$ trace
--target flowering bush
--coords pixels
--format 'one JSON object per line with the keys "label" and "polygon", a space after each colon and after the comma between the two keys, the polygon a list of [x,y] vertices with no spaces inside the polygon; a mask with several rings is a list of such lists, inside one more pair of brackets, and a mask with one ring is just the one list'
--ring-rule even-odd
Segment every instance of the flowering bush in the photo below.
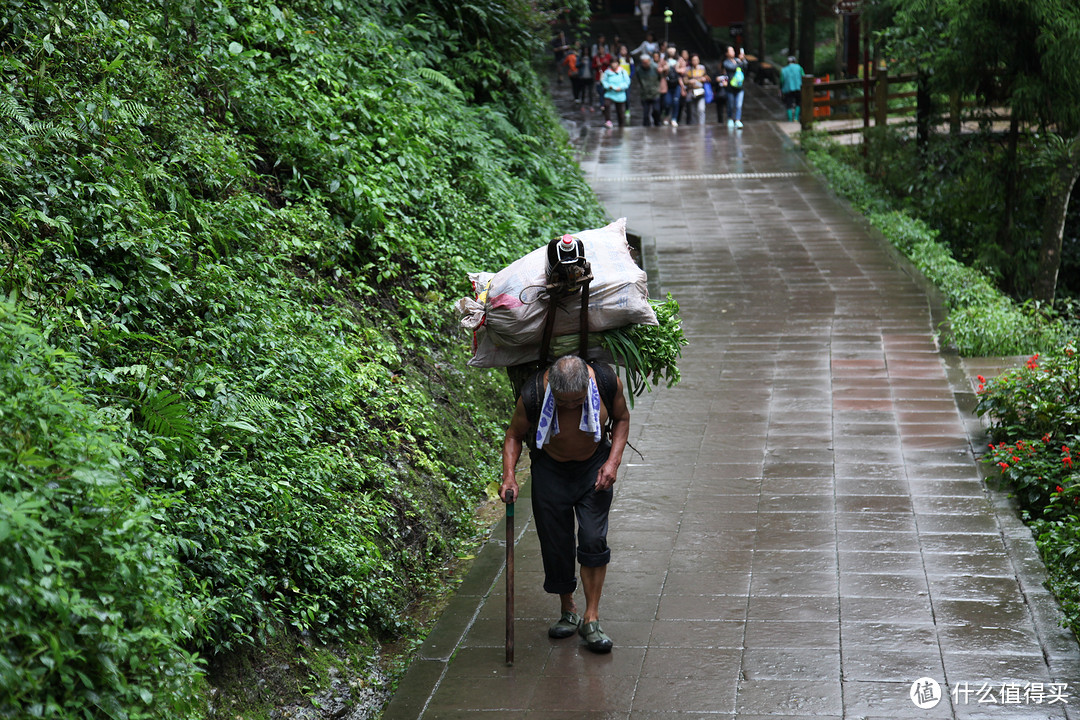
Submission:
{"label": "flowering bush", "polygon": [[1075,347],[1068,345],[1062,353],[1049,356],[1033,355],[1020,367],[1006,372],[991,381],[979,375],[977,414],[990,418],[994,440],[983,460],[995,465],[1014,490],[1048,570],[1048,586],[1060,602],[1065,615],[1064,624],[1080,636],[1080,456],[1074,460],[1073,453],[1080,450],[1080,364]]}
{"label": "flowering bush", "polygon": [[[1010,483],[1020,503],[1032,516],[1044,518],[1060,517],[1076,512],[1076,506],[1080,501],[1080,478],[1075,474],[1071,447],[1067,444],[1056,444],[1048,433],[1038,440],[1018,440],[1011,444],[1003,441],[992,445],[984,460],[998,466],[1003,477]],[[1074,438],[1073,444],[1080,449],[1080,438]]]}
{"label": "flowering bush", "polygon": [[997,378],[988,381],[980,376],[979,398],[976,414],[990,417],[992,435],[997,442],[1013,438],[1033,438],[1051,434],[1062,437],[1080,434],[1080,360],[1073,345],[1067,345],[1062,353],[1044,357],[1038,354],[1031,356],[1023,366],[1006,372]]}

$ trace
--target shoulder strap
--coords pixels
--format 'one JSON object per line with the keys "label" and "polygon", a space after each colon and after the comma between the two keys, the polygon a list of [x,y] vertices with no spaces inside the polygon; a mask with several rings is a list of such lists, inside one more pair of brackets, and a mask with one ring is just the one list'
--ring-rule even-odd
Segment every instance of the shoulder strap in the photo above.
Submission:
{"label": "shoulder strap", "polygon": [[543,398],[543,380],[544,370],[542,369],[535,373],[522,385],[521,392],[521,396],[528,421],[531,425],[535,425],[540,415]]}
{"label": "shoulder strap", "polygon": [[608,364],[598,361],[588,361],[588,363],[593,369],[596,376],[598,391],[602,401],[610,413],[612,412],[618,385],[615,371]]}

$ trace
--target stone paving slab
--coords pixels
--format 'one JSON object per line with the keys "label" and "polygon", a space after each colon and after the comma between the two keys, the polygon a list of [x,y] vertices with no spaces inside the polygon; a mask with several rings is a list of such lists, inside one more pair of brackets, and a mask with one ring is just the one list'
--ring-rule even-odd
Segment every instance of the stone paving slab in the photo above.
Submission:
{"label": "stone paving slab", "polygon": [[[1080,656],[1074,636],[1059,627],[1060,611],[1042,584],[1044,571],[1029,536],[1005,496],[987,489],[975,458],[986,441],[973,409],[972,377],[1009,364],[1010,358],[964,363],[938,346],[933,330],[943,315],[926,283],[820,183],[772,122],[752,120],[771,111],[751,94],[742,132],[718,126],[618,130],[586,134],[580,163],[609,213],[643,236],[652,294],[675,293],[691,344],[684,351],[682,384],[639,397],[633,412],[631,440],[644,457],[627,452],[611,516],[612,561],[600,613],[617,646],[609,656],[591,655],[577,639],[550,641],[545,628],[557,616],[557,598],[543,594],[538,547],[528,511],[528,483],[518,504],[516,664],[504,666],[503,527],[496,527],[460,591],[421,649],[383,718],[590,718],[647,720],[730,717],[746,720],[789,718],[1080,718]],[[940,683],[942,698],[932,709],[917,708],[910,696],[913,682],[926,676]],[[1063,684],[1068,698],[1051,703],[1053,683]]]}

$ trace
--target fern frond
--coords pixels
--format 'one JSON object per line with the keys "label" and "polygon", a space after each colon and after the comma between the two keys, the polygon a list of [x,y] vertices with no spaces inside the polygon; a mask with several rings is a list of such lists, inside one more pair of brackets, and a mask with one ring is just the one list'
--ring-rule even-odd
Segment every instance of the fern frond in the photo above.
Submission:
{"label": "fern frond", "polygon": [[25,110],[14,97],[8,94],[2,94],[0,97],[0,116],[15,120],[25,130],[29,130],[31,123],[30,119]]}
{"label": "fern frond", "polygon": [[461,96],[462,92],[453,81],[453,80],[441,72],[429,67],[419,67],[419,73],[420,77],[427,81],[438,85],[449,92],[456,95]]}
{"label": "fern frond", "polygon": [[57,138],[65,140],[74,140],[78,138],[77,134],[72,128],[55,124],[51,121],[35,121],[25,128],[28,136],[38,138]]}
{"label": "fern frond", "polygon": [[149,112],[146,106],[134,100],[127,100],[120,103],[113,111],[113,117],[116,122],[135,122],[147,116]]}
{"label": "fern frond", "polygon": [[151,434],[177,440],[183,449],[188,450],[193,448],[195,440],[194,427],[188,415],[187,405],[180,396],[167,390],[160,390],[155,393],[146,395],[138,409],[143,428]]}
{"label": "fern frond", "polygon": [[250,413],[272,415],[284,409],[284,406],[279,402],[273,399],[260,394],[242,395],[240,405],[242,410]]}
{"label": "fern frond", "polygon": [[507,140],[518,140],[522,135],[518,129],[506,116],[500,112],[490,110],[484,114],[484,118],[491,129],[495,131],[495,135]]}

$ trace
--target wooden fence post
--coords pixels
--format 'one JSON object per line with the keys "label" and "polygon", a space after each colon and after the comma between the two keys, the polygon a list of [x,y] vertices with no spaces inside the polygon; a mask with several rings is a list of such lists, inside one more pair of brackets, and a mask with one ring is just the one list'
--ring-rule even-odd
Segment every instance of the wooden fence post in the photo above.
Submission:
{"label": "wooden fence post", "polygon": [[806,131],[810,130],[812,126],[814,113],[814,77],[810,75],[804,75],[802,79],[800,106],[801,104],[800,114],[801,130]]}
{"label": "wooden fence post", "polygon": [[888,112],[889,80],[886,71],[879,69],[875,74],[875,127],[881,127],[887,124]]}

